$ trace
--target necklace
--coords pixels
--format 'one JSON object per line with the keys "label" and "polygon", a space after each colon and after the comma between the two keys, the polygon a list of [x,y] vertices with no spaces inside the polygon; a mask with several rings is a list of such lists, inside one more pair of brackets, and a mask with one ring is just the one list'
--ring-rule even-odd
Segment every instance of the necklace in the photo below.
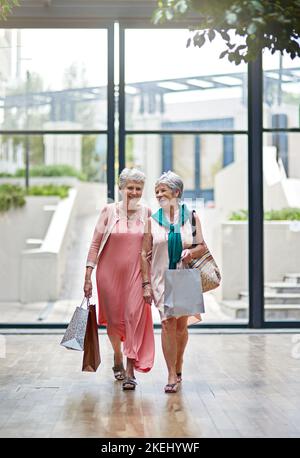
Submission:
{"label": "necklace", "polygon": [[134,219],[135,216],[137,212],[136,211],[131,214],[129,215],[127,212],[127,220],[131,220]]}

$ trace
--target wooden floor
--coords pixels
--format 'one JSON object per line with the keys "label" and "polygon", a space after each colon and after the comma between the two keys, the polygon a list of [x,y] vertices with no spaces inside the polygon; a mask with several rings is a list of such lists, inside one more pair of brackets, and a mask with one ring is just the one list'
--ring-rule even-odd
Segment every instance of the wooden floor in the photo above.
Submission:
{"label": "wooden floor", "polygon": [[300,437],[300,343],[300,335],[286,334],[191,334],[186,354],[182,387],[177,394],[167,395],[162,391],[166,380],[166,371],[160,347],[160,334],[156,333],[156,359],[154,369],[148,374],[137,374],[138,385],[135,392],[122,392],[120,383],[112,380],[112,353],[105,334],[100,335],[102,362],[96,374],[81,372],[82,353],[69,351],[59,345],[62,335],[1,335],[0,382],[0,437],[149,437],[165,438],[186,437]]}

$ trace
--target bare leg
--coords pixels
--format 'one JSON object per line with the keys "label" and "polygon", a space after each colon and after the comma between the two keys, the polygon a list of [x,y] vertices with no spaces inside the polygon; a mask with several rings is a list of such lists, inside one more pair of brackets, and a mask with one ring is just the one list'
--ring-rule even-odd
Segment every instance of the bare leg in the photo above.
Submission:
{"label": "bare leg", "polygon": [[114,361],[112,369],[114,374],[114,378],[119,381],[124,379],[125,377],[125,372],[123,364],[123,355],[121,349],[121,341],[119,336],[113,335],[108,335],[113,348],[114,354]]}
{"label": "bare leg", "polygon": [[168,384],[173,384],[177,382],[176,367],[177,348],[176,339],[176,318],[171,318],[162,321],[162,334],[161,332],[163,354],[167,365],[168,373]]}
{"label": "bare leg", "polygon": [[130,378],[134,378],[134,364],[135,360],[133,359],[127,358],[126,375],[126,377]]}
{"label": "bare leg", "polygon": [[[177,374],[182,372],[183,356],[188,341],[188,337],[187,322],[188,317],[177,318],[176,336],[177,348],[176,370]],[[181,377],[178,376],[178,381],[181,381]]]}
{"label": "bare leg", "polygon": [[122,384],[122,389],[125,390],[134,390],[137,384],[134,374],[134,364],[135,360],[133,359],[127,358],[127,363],[126,370],[125,379]]}
{"label": "bare leg", "polygon": [[121,349],[121,341],[119,336],[113,335],[108,335],[109,338],[114,352],[114,365],[120,365],[122,362],[123,364],[123,357]]}

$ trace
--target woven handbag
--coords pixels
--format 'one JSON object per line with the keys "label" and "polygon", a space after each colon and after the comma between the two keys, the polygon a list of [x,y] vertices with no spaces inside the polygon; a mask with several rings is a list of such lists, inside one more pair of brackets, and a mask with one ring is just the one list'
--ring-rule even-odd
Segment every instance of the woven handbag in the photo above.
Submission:
{"label": "woven handbag", "polygon": [[[220,285],[221,280],[221,276],[220,271],[216,263],[205,242],[204,241],[200,244],[203,246],[203,254],[198,258],[192,260],[189,264],[189,268],[194,269],[199,269],[200,273],[202,285],[202,291],[205,292],[212,290],[216,288]],[[193,247],[198,245],[194,243],[196,236],[196,229],[195,212],[193,209],[192,214],[191,223],[193,231]]]}

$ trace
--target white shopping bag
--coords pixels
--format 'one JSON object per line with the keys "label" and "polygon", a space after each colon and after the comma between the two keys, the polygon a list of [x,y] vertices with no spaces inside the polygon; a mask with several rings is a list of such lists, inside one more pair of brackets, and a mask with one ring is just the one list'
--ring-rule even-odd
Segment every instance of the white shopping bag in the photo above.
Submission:
{"label": "white shopping bag", "polygon": [[197,269],[168,269],[165,273],[164,311],[167,317],[186,315],[192,315],[200,313],[204,313],[204,304],[201,281],[201,278]]}

